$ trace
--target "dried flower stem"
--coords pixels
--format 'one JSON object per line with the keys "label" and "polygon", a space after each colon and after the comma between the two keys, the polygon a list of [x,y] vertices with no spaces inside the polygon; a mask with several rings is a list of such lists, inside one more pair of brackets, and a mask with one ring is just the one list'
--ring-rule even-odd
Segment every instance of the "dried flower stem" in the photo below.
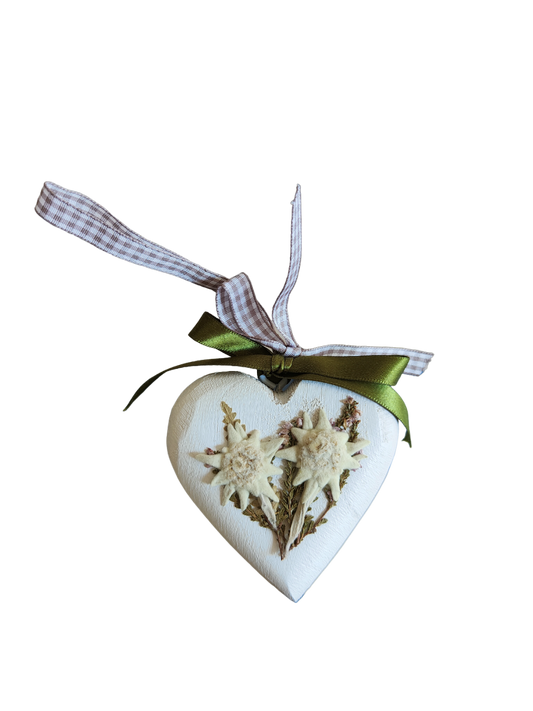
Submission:
{"label": "dried flower stem", "polygon": [[314,534],[319,526],[327,522],[326,515],[336,504],[329,489],[325,489],[324,492],[326,495],[328,502],[326,507],[314,522],[311,518],[312,524],[307,530],[303,529],[296,540],[291,546],[291,550],[299,545],[307,535]]}

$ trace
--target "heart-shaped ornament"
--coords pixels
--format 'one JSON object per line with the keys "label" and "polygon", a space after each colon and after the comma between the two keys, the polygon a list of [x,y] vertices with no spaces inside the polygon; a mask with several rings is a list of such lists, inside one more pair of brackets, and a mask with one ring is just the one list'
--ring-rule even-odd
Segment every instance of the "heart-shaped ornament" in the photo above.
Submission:
{"label": "heart-shaped ornament", "polygon": [[[215,292],[218,318],[205,313],[189,335],[200,344],[224,353],[224,357],[176,365],[150,378],[137,390],[126,409],[166,371],[195,365],[230,366],[254,370],[271,383],[277,383],[276,391],[244,373],[219,373],[199,379],[185,390],[172,409],[168,432],[168,451],[175,470],[187,493],[228,542],[259,572],[290,599],[297,601],[334,557],[370,505],[387,474],[396,450],[399,420],[406,428],[405,440],[410,442],[407,406],[393,388],[402,374],[419,377],[429,365],[432,354],[411,349],[333,344],[304,349],[296,341],[289,321],[288,300],[297,280],[302,255],[301,192],[298,185],[292,205],[290,256],[286,281],[274,305],[271,319],[257,299],[251,283],[245,272],[228,279],[138,235],[87,196],[46,182],[35,209],[42,218],[119,258],[176,276]],[[284,392],[277,391],[286,378],[293,380]]]}
{"label": "heart-shaped ornament", "polygon": [[[207,451],[221,451],[228,446],[227,426],[224,422],[223,402],[246,428],[247,437],[256,429],[262,442],[275,441],[284,424],[309,414],[314,429],[318,426],[321,410],[332,420],[337,421],[343,410],[345,400],[354,394],[335,386],[309,381],[293,382],[284,393],[275,392],[251,376],[238,372],[212,374],[195,381],[180,395],[171,412],[167,440],[169,456],[178,478],[190,497],[212,524],[245,559],[274,586],[293,601],[299,600],[337,553],[371,504],[387,474],[395,454],[398,437],[398,422],[391,413],[363,396],[356,396],[360,418],[356,443],[362,439],[367,441],[360,467],[350,472],[336,503],[327,510],[327,523],[318,526],[312,535],[307,535],[282,558],[276,531],[260,525],[238,507],[239,499],[235,495],[224,506],[224,485],[211,485],[218,471],[194,457]],[[310,503],[312,520],[316,522],[331,503],[331,491],[328,486],[320,490]],[[275,452],[272,464],[283,472],[272,475],[271,483],[280,500],[286,474],[287,460],[279,458],[285,451],[281,448]],[[248,512],[260,512],[257,499],[252,496]],[[295,489],[295,496],[302,496],[303,484]],[[276,514],[281,502],[272,501]],[[203,460],[209,462],[210,454]]]}

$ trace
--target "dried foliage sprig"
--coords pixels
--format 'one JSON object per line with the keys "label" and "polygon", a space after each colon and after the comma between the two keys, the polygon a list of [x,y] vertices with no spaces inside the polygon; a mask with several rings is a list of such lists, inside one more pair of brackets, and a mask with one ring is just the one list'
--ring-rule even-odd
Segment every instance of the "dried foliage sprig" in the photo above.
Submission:
{"label": "dried foliage sprig", "polygon": [[225,433],[227,433],[227,425],[231,425],[235,427],[237,423],[241,424],[242,428],[246,432],[246,426],[242,424],[240,419],[237,418],[236,414],[225,402],[221,402],[221,408],[224,414],[223,422],[225,426]]}

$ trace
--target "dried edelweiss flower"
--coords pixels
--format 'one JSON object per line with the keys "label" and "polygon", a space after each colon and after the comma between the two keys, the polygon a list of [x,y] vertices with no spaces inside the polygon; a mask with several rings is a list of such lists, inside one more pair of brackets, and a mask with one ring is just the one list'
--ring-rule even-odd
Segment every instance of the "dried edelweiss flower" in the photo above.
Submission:
{"label": "dried edelweiss flower", "polygon": [[239,497],[241,507],[243,511],[247,508],[250,494],[260,498],[264,495],[273,501],[278,502],[278,498],[268,481],[269,476],[281,474],[282,470],[271,463],[273,457],[283,442],[283,438],[278,438],[261,441],[259,431],[254,430],[248,436],[239,422],[234,425],[227,424],[227,435],[228,445],[222,448],[220,452],[213,454],[192,454],[196,459],[219,470],[211,482],[212,486],[218,485],[224,486],[222,502],[224,506],[236,490]]}
{"label": "dried edelweiss flower", "polygon": [[369,444],[367,440],[359,439],[352,443],[348,441],[349,433],[345,431],[339,431],[333,428],[324,410],[320,408],[317,426],[313,428],[311,420],[308,414],[304,412],[302,428],[293,427],[290,432],[298,442],[295,446],[283,450],[278,453],[279,458],[294,462],[299,467],[299,471],[294,481],[295,486],[307,482],[302,498],[308,500],[328,484],[333,498],[336,502],[340,494],[340,477],[344,470],[360,468],[360,460],[366,455],[356,453]]}
{"label": "dried edelweiss flower", "polygon": [[332,499],[336,502],[340,495],[340,478],[344,470],[360,468],[360,459],[366,458],[360,451],[371,442],[360,438],[352,443],[348,441],[350,434],[346,431],[340,431],[331,424],[324,410],[320,408],[317,426],[313,428],[310,416],[304,412],[302,428],[292,427],[291,433],[297,441],[296,445],[279,451],[277,457],[296,463],[300,470],[293,481],[294,487],[306,482],[295,515],[292,521],[289,536],[286,544],[285,555],[301,533],[305,518],[306,511],[317,494],[327,485],[331,492]]}

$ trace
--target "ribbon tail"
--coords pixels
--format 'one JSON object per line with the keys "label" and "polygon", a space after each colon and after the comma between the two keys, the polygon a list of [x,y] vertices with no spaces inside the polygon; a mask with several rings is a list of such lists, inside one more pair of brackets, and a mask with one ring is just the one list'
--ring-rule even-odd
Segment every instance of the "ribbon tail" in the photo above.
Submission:
{"label": "ribbon tail", "polygon": [[203,358],[192,358],[168,365],[164,368],[160,368],[141,380],[135,387],[130,395],[120,410],[120,415],[126,415],[131,412],[140,399],[145,396],[152,386],[157,384],[161,379],[173,373],[177,373],[183,370],[201,370],[205,369],[210,370],[214,373],[226,371],[234,371],[251,370],[248,368],[241,368],[235,365],[221,365],[225,359],[214,356],[207,356]]}

